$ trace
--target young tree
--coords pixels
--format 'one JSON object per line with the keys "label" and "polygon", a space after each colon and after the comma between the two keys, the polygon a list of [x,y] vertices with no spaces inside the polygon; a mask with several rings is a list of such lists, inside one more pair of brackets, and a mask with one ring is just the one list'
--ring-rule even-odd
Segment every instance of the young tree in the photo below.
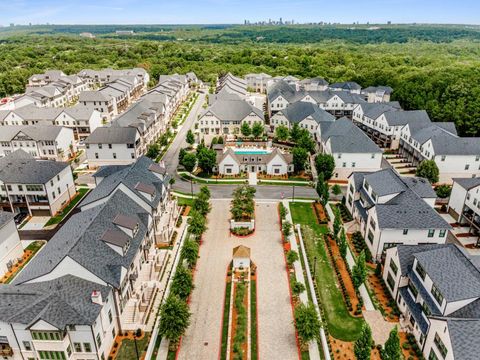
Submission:
{"label": "young tree", "polygon": [[174,350],[178,346],[178,342],[181,336],[183,336],[190,323],[190,318],[191,314],[185,301],[181,300],[177,295],[170,294],[162,306],[160,312],[159,334],[164,337],[170,340],[170,344]]}
{"label": "young tree", "polygon": [[279,210],[280,216],[283,222],[283,219],[284,221],[286,217],[288,213],[288,212],[287,208],[281,203],[279,205]]}
{"label": "young tree", "polygon": [[334,216],[333,229],[333,235],[336,240],[342,227],[342,221],[341,214],[337,206],[333,207]]}
{"label": "young tree", "polygon": [[202,192],[201,191],[195,199],[194,198],[192,209],[200,213],[201,215],[205,216],[210,212],[210,208],[209,197],[206,193]]}
{"label": "young tree", "polygon": [[390,331],[389,337],[385,343],[384,348],[382,352],[382,360],[402,360],[402,352],[400,346],[400,341],[397,326],[396,326]]}
{"label": "young tree", "polygon": [[315,165],[318,175],[323,172],[324,178],[327,182],[333,175],[333,173],[335,166],[335,162],[333,156],[329,154],[318,154],[315,159]]}
{"label": "young tree", "polygon": [[186,300],[190,294],[194,287],[193,282],[193,278],[191,272],[187,269],[181,265],[178,265],[172,280],[171,289],[172,294],[177,295],[181,299]]}
{"label": "young tree", "polygon": [[211,143],[211,147],[212,147],[218,143],[218,141],[217,137],[213,137]]}
{"label": "young tree", "polygon": [[282,225],[282,232],[285,238],[288,238],[290,236],[291,232],[292,224],[290,222],[286,221],[284,221]]}
{"label": "young tree", "polygon": [[299,258],[297,251],[291,250],[287,252],[286,261],[287,259],[287,264],[290,266],[292,266],[294,262],[298,260]]}
{"label": "young tree", "polygon": [[297,296],[301,294],[304,290],[305,292],[305,286],[300,282],[294,279],[292,279],[291,284],[292,293]]}
{"label": "young tree", "polygon": [[250,136],[252,131],[248,123],[247,122],[243,122],[241,126],[241,132],[244,137],[246,137]]}
{"label": "young tree", "polygon": [[200,193],[205,195],[208,201],[210,199],[211,195],[211,193],[208,187],[209,186],[203,185],[200,189]]}
{"label": "young tree", "polygon": [[316,145],[310,134],[307,130],[303,129],[302,128],[301,134],[297,141],[296,142],[297,146],[301,147],[305,149],[310,153],[314,153],[315,151],[315,145]]}
{"label": "young tree", "polygon": [[280,141],[284,141],[288,140],[289,135],[289,131],[287,127],[282,125],[275,128],[275,135]]}
{"label": "young tree", "polygon": [[315,308],[312,303],[305,304],[301,303],[295,307],[294,315],[295,319],[295,323],[299,337],[303,346],[305,346],[310,341],[318,338],[321,325],[318,315]]}
{"label": "young tree", "polygon": [[156,159],[158,156],[160,152],[160,149],[158,143],[156,143],[149,145],[146,155],[146,156],[152,159]]}
{"label": "young tree", "polygon": [[367,323],[365,322],[362,329],[360,336],[355,342],[354,347],[354,353],[357,360],[370,360],[371,352],[372,338],[372,334],[371,329]]}
{"label": "young tree", "polygon": [[220,144],[224,144],[224,140],[222,136],[219,136],[217,141],[219,145]]}
{"label": "young tree", "polygon": [[254,122],[254,123],[251,130],[252,134],[255,138],[258,138],[263,135],[264,131],[264,127],[261,122]]}
{"label": "young tree", "polygon": [[187,150],[183,148],[181,148],[179,152],[179,157],[178,155],[179,163],[182,164],[183,159],[186,154],[187,154]]}
{"label": "young tree", "polygon": [[347,245],[347,240],[345,232],[346,231],[342,228],[339,239],[338,240],[339,251],[341,256],[345,259],[346,258],[348,243]]}
{"label": "young tree", "polygon": [[187,240],[183,246],[181,252],[181,256],[187,263],[189,267],[189,268],[193,268],[195,265],[198,257],[199,249],[199,245],[197,241],[191,240]]}
{"label": "young tree", "polygon": [[439,198],[447,198],[450,196],[452,188],[452,186],[445,184],[443,184],[436,187],[435,190],[436,193]]}
{"label": "young tree", "polygon": [[316,188],[317,193],[320,199],[320,203],[321,203],[324,209],[325,209],[327,204],[329,200],[330,193],[329,192],[329,188],[328,184],[324,181],[323,173],[320,173],[318,177]]}
{"label": "young tree", "polygon": [[341,194],[342,193],[341,188],[338,184],[334,184],[332,187],[332,190],[333,194],[337,196]]}
{"label": "young tree", "polygon": [[353,267],[352,272],[352,281],[355,288],[358,289],[364,282],[366,278],[367,274],[366,262],[365,257],[365,253],[366,252],[362,251],[359,256],[356,263]]}
{"label": "young tree", "polygon": [[296,143],[300,138],[302,134],[301,130],[298,124],[299,123],[294,123],[291,130],[290,131],[290,139],[294,142]]}
{"label": "young tree", "polygon": [[204,148],[199,152],[197,153],[198,163],[201,169],[206,172],[210,174],[212,172],[213,168],[216,164],[216,154],[215,150],[210,149],[206,148]]}
{"label": "young tree", "polygon": [[189,226],[188,230],[191,231],[189,232],[198,238],[201,236],[206,229],[206,220],[204,216],[198,212],[194,210],[192,210],[189,215],[190,215],[187,221],[187,222]]}
{"label": "young tree", "polygon": [[186,135],[186,141],[191,147],[195,142],[195,137],[191,129],[189,129]]}
{"label": "young tree", "polygon": [[196,163],[197,160],[195,154],[191,153],[186,153],[183,157],[181,164],[184,167],[186,171],[191,172],[194,170]]}
{"label": "young tree", "polygon": [[417,176],[426,178],[430,183],[434,184],[438,182],[439,180],[439,170],[434,160],[423,160],[419,165],[416,170],[416,174]]}
{"label": "young tree", "polygon": [[308,153],[306,149],[299,147],[294,147],[292,151],[293,158],[294,170],[297,172],[303,171],[305,168],[305,164],[307,161],[308,157]]}

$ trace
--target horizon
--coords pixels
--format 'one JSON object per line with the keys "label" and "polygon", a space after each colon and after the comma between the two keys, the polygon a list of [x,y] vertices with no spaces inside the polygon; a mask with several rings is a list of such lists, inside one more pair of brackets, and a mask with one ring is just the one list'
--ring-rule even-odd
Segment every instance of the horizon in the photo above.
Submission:
{"label": "horizon", "polygon": [[3,4],[2,25],[7,28],[9,24],[22,25],[44,25],[48,24],[55,25],[241,25],[246,19],[252,23],[271,19],[277,21],[282,17],[284,22],[293,20],[297,23],[302,24],[323,22],[332,24],[349,25],[358,22],[362,24],[385,24],[390,23],[400,25],[406,24],[453,25],[480,25],[480,19],[475,14],[480,13],[480,4],[473,0],[454,1],[446,0],[441,3],[433,0],[418,1],[414,0],[366,0],[360,3],[354,0],[346,0],[339,4],[312,0],[298,0],[294,1],[280,0],[264,0],[261,4],[251,0],[179,0],[175,2],[164,2],[152,3],[146,0],[105,0],[100,6],[95,0],[85,0],[81,2],[76,0],[42,0],[41,2],[32,0],[12,0],[8,3]]}

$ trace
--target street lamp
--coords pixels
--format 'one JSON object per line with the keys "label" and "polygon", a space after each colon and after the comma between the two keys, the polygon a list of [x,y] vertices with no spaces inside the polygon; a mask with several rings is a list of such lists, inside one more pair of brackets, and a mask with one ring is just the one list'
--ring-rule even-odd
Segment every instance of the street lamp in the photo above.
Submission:
{"label": "street lamp", "polygon": [[295,202],[295,184],[293,184],[293,191],[292,198],[292,202]]}
{"label": "street lamp", "polygon": [[193,200],[193,180],[191,175],[190,177],[191,191],[191,197]]}

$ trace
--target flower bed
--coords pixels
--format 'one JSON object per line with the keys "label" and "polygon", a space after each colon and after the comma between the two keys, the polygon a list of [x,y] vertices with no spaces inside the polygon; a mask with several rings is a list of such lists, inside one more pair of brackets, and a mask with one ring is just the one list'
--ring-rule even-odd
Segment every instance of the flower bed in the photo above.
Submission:
{"label": "flower bed", "polygon": [[232,311],[231,345],[230,359],[239,359],[246,360],[248,356],[248,340],[247,336],[248,332],[248,289],[248,283],[240,279],[234,285],[234,301]]}
{"label": "flower bed", "polygon": [[247,227],[235,227],[230,230],[233,235],[242,237],[243,236],[247,236],[253,234],[255,230]]}
{"label": "flower bed", "polygon": [[328,214],[323,207],[323,205],[319,203],[315,202],[312,206],[313,206],[317,219],[318,223],[321,224],[328,224],[329,218]]}

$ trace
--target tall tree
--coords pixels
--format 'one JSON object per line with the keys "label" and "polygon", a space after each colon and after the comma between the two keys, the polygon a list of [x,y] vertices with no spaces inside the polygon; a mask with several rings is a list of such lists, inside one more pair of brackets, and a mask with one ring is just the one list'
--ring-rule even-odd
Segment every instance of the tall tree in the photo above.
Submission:
{"label": "tall tree", "polygon": [[315,166],[318,174],[323,173],[324,178],[326,181],[330,180],[333,175],[333,172],[335,168],[335,162],[333,156],[329,154],[318,154],[315,159]]}
{"label": "tall tree", "polygon": [[439,170],[434,160],[423,160],[419,165],[416,170],[416,174],[417,176],[426,178],[430,183],[434,184],[438,182],[439,180]]}
{"label": "tall tree", "polygon": [[194,210],[192,211],[191,211],[189,215],[190,215],[187,221],[189,226],[188,228],[189,232],[198,238],[201,236],[206,229],[206,220],[204,216],[200,213]]}
{"label": "tall tree", "polygon": [[342,228],[339,239],[338,240],[339,251],[341,256],[345,259],[347,254],[347,249],[348,245],[347,243],[347,239],[344,228]]}
{"label": "tall tree", "polygon": [[264,131],[264,127],[262,123],[260,122],[254,122],[254,123],[251,130],[252,134],[255,138],[258,138],[263,135]]}
{"label": "tall tree", "polygon": [[313,304],[310,302],[306,304],[301,303],[295,307],[294,315],[295,319],[295,323],[299,337],[304,348],[309,341],[314,340],[318,338],[321,325],[317,312]]}
{"label": "tall tree", "polygon": [[307,150],[301,147],[294,147],[292,151],[293,158],[294,170],[297,172],[303,171],[305,169],[305,165],[308,159],[308,154]]}
{"label": "tall tree", "polygon": [[367,273],[366,262],[365,257],[365,253],[366,252],[362,251],[357,259],[356,263],[353,267],[352,272],[352,280],[353,284],[357,290],[362,284],[363,284],[366,279]]}
{"label": "tall tree", "polygon": [[183,246],[181,252],[181,256],[187,263],[190,268],[193,268],[195,265],[198,257],[199,249],[199,245],[197,241],[191,240],[187,240]]}
{"label": "tall tree", "polygon": [[206,148],[203,148],[200,152],[199,151],[197,156],[198,160],[198,164],[203,171],[209,173],[209,174],[212,172],[213,168],[216,164],[216,154],[215,150]]}
{"label": "tall tree", "polygon": [[275,135],[280,141],[284,141],[288,140],[289,136],[289,131],[287,127],[282,125],[275,128]]}
{"label": "tall tree", "polygon": [[160,312],[159,335],[170,340],[170,345],[175,350],[178,345],[179,338],[184,334],[190,323],[190,317],[191,315],[187,303],[174,294],[170,294],[161,308]]}
{"label": "tall tree", "polygon": [[191,129],[189,129],[186,135],[186,141],[191,147],[195,142],[195,137]]}
{"label": "tall tree", "polygon": [[183,157],[181,163],[181,164],[185,169],[186,171],[191,172],[194,170],[197,160],[195,154],[191,153],[186,153]]}
{"label": "tall tree", "polygon": [[341,214],[337,206],[333,207],[334,216],[333,229],[333,235],[336,240],[342,227],[342,221]]}
{"label": "tall tree", "polygon": [[290,139],[294,142],[296,143],[300,138],[302,134],[301,129],[298,124],[299,123],[294,123],[290,131]]}
{"label": "tall tree", "polygon": [[307,130],[303,129],[302,128],[301,134],[297,141],[296,142],[297,146],[301,147],[307,150],[308,152],[313,154],[315,151],[315,145],[316,145],[310,134]]}
{"label": "tall tree", "polygon": [[241,133],[244,137],[246,137],[250,136],[252,131],[248,123],[247,122],[243,122],[240,129]]}
{"label": "tall tree", "polygon": [[370,360],[371,353],[372,339],[372,334],[371,329],[367,323],[365,322],[362,329],[360,336],[355,342],[354,347],[354,353],[357,360]]}
{"label": "tall tree", "polygon": [[181,265],[178,265],[172,280],[171,287],[171,293],[177,295],[180,299],[186,300],[190,294],[194,287],[193,282],[193,278],[191,272],[187,269]]}
{"label": "tall tree", "polygon": [[382,360],[400,360],[403,358],[400,343],[397,326],[396,326],[390,331],[389,337],[385,343],[384,348],[382,352]]}

